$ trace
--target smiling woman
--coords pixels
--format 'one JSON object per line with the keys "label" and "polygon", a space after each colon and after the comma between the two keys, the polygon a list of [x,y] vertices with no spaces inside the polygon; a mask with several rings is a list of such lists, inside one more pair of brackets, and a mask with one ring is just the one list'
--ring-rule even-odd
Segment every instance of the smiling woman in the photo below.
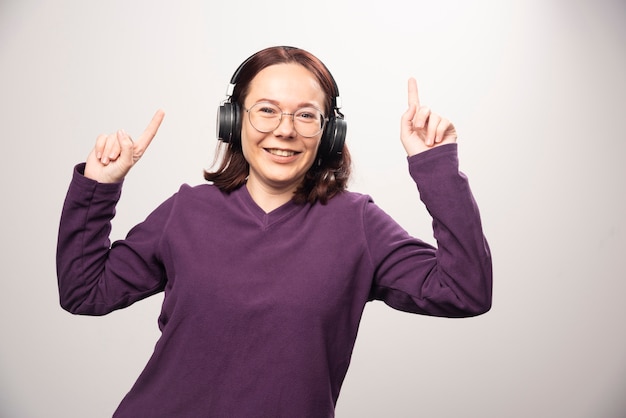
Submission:
{"label": "smiling woman", "polygon": [[[235,72],[231,80],[232,94],[227,102],[218,109],[218,136],[226,148],[218,168],[214,172],[206,171],[204,177],[226,192],[237,189],[247,181],[252,194],[257,192],[256,197],[267,196],[269,201],[263,203],[264,210],[270,211],[292,198],[301,203],[325,203],[340,191],[345,190],[350,173],[351,160],[349,152],[345,144],[346,126],[339,108],[339,91],[331,74],[322,62],[313,55],[301,49],[289,47],[266,48],[249,57]],[[277,124],[259,126],[258,112],[250,113],[251,108],[267,113],[268,107],[258,108],[260,102],[268,102],[275,108],[273,115],[280,115]],[[255,139],[260,141],[256,146],[278,158],[260,154],[269,163],[250,167],[255,154],[248,142]],[[319,128],[302,133],[303,126],[311,126],[301,122],[307,114],[315,115],[320,110],[322,114]],[[275,184],[265,183],[271,179],[262,175],[264,167],[278,169],[284,173],[282,180]],[[258,193],[260,187],[268,187],[269,195]],[[300,113],[302,117],[295,118],[295,114],[307,109],[313,109],[309,112]],[[255,162],[261,163],[262,159],[255,158]]]}
{"label": "smiling woman", "polygon": [[143,372],[119,405],[114,417],[332,417],[349,366],[363,311],[369,301],[380,300],[397,310],[419,314],[446,317],[476,316],[490,310],[492,281],[491,255],[483,233],[479,213],[466,176],[459,172],[455,128],[449,121],[420,104],[415,79],[408,80],[408,109],[401,118],[401,141],[407,153],[410,173],[432,218],[438,248],[410,235],[367,196],[346,190],[351,159],[344,144],[346,126],[338,107],[338,90],[326,66],[306,51],[288,47],[273,47],[255,54],[240,67],[231,81],[234,93],[218,108],[218,135],[226,149],[217,170],[204,175],[214,184],[184,185],[122,239],[110,244],[109,236],[124,177],[144,153],[157,132],[165,113],[158,111],[144,133],[134,141],[123,131],[99,136],[85,164],[76,165],[64,205],[58,237],[57,266],[61,306],[74,314],[103,315],[155,294],[165,292],[159,323],[161,335]]}
{"label": "smiling woman", "polygon": [[[267,213],[290,200],[316,159],[321,138],[321,131],[317,125],[312,127],[319,132],[311,136],[302,136],[296,128],[295,118],[283,117],[273,130],[266,132],[259,131],[251,122],[252,118],[243,118],[241,137],[243,155],[250,167],[247,182],[248,189],[253,198]],[[281,64],[270,66],[259,72],[250,84],[249,92],[244,101],[246,107],[253,107],[257,104],[269,101],[292,111],[289,115],[300,113],[303,106],[318,108],[323,106],[325,95],[312,73],[298,64]],[[310,123],[303,125],[311,127]]]}

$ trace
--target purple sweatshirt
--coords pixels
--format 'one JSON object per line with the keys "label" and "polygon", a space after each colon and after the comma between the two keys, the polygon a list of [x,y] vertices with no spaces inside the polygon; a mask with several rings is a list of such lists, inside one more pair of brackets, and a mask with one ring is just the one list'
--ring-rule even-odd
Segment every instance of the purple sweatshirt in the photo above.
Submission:
{"label": "purple sweatshirt", "polygon": [[121,192],[122,184],[101,184],[82,176],[82,164],[76,167],[62,211],[57,250],[58,279],[61,307],[75,314],[103,315],[164,290],[165,295],[158,323],[162,334],[145,369],[117,409],[114,417],[333,417],[335,405],[348,368],[363,309],[368,300],[380,299],[395,309],[420,314],[451,317],[474,316],[488,311],[491,305],[492,272],[490,252],[482,231],[480,216],[465,176],[458,171],[457,145],[451,143],[409,158],[410,173],[418,186],[421,199],[432,216],[437,248],[411,236],[365,195],[344,191],[324,205],[288,203],[267,214],[254,203],[245,186],[227,195],[209,183],[194,187],[184,185],[130,232],[125,239],[109,244],[110,223]]}

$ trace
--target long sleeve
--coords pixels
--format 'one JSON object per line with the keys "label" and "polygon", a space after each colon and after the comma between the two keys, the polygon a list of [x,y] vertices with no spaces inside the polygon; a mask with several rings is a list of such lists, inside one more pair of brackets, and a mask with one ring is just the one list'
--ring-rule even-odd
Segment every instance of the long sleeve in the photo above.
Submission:
{"label": "long sleeve", "polygon": [[[100,184],[83,176],[84,164],[75,167],[72,179],[63,206],[59,229],[57,248],[57,273],[60,302],[62,307],[73,314],[102,315],[124,307],[162,290],[165,282],[165,274],[158,257],[157,250],[166,210],[155,211],[150,222],[144,222],[133,229],[125,239],[111,244],[109,237],[111,230],[111,221],[115,215],[115,207],[121,195],[122,184]],[[159,220],[159,214],[163,215]]]}
{"label": "long sleeve", "polygon": [[483,232],[479,211],[470,189],[467,178],[458,169],[457,144],[448,144],[409,158],[409,170],[417,185],[421,198],[433,220],[432,224],[437,247],[433,247],[418,239],[412,237],[383,212],[374,205],[369,205],[365,215],[365,229],[372,259],[376,266],[374,284],[369,298],[378,299],[399,310],[436,316],[459,317],[478,315],[490,310],[492,298],[492,267],[490,250]]}

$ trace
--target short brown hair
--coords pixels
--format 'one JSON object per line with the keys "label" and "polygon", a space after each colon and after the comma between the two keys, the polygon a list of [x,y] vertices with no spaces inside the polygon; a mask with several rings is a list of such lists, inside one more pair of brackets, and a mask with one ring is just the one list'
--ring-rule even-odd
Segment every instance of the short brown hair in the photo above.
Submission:
{"label": "short brown hair", "polygon": [[[303,66],[315,76],[325,94],[325,115],[334,114],[335,99],[338,95],[337,87],[332,76],[326,67],[317,57],[306,51],[298,48],[278,46],[264,49],[258,52],[245,62],[237,74],[237,81],[231,97],[231,102],[241,107],[249,91],[250,82],[261,70],[272,65],[286,63],[295,63]],[[323,154],[324,144],[320,144],[316,160],[307,172],[302,183],[294,193],[294,201],[301,203],[314,203],[318,201],[323,204],[338,193],[346,189],[350,174],[351,166],[351,160],[349,152],[345,144],[341,153],[335,158],[329,158]],[[220,160],[218,168],[214,171],[204,171],[204,178],[214,184],[223,191],[230,192],[240,187],[244,184],[249,173],[249,165],[243,154],[241,141],[232,141],[225,143],[220,141],[218,153],[215,160],[214,165]]]}

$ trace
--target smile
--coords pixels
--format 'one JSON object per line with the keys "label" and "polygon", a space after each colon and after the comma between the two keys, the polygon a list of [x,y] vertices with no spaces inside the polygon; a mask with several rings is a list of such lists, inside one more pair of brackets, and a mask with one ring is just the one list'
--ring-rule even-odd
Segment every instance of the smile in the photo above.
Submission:
{"label": "smile", "polygon": [[266,149],[266,151],[273,155],[284,157],[289,157],[293,156],[297,154],[297,152],[293,151],[277,149]]}

